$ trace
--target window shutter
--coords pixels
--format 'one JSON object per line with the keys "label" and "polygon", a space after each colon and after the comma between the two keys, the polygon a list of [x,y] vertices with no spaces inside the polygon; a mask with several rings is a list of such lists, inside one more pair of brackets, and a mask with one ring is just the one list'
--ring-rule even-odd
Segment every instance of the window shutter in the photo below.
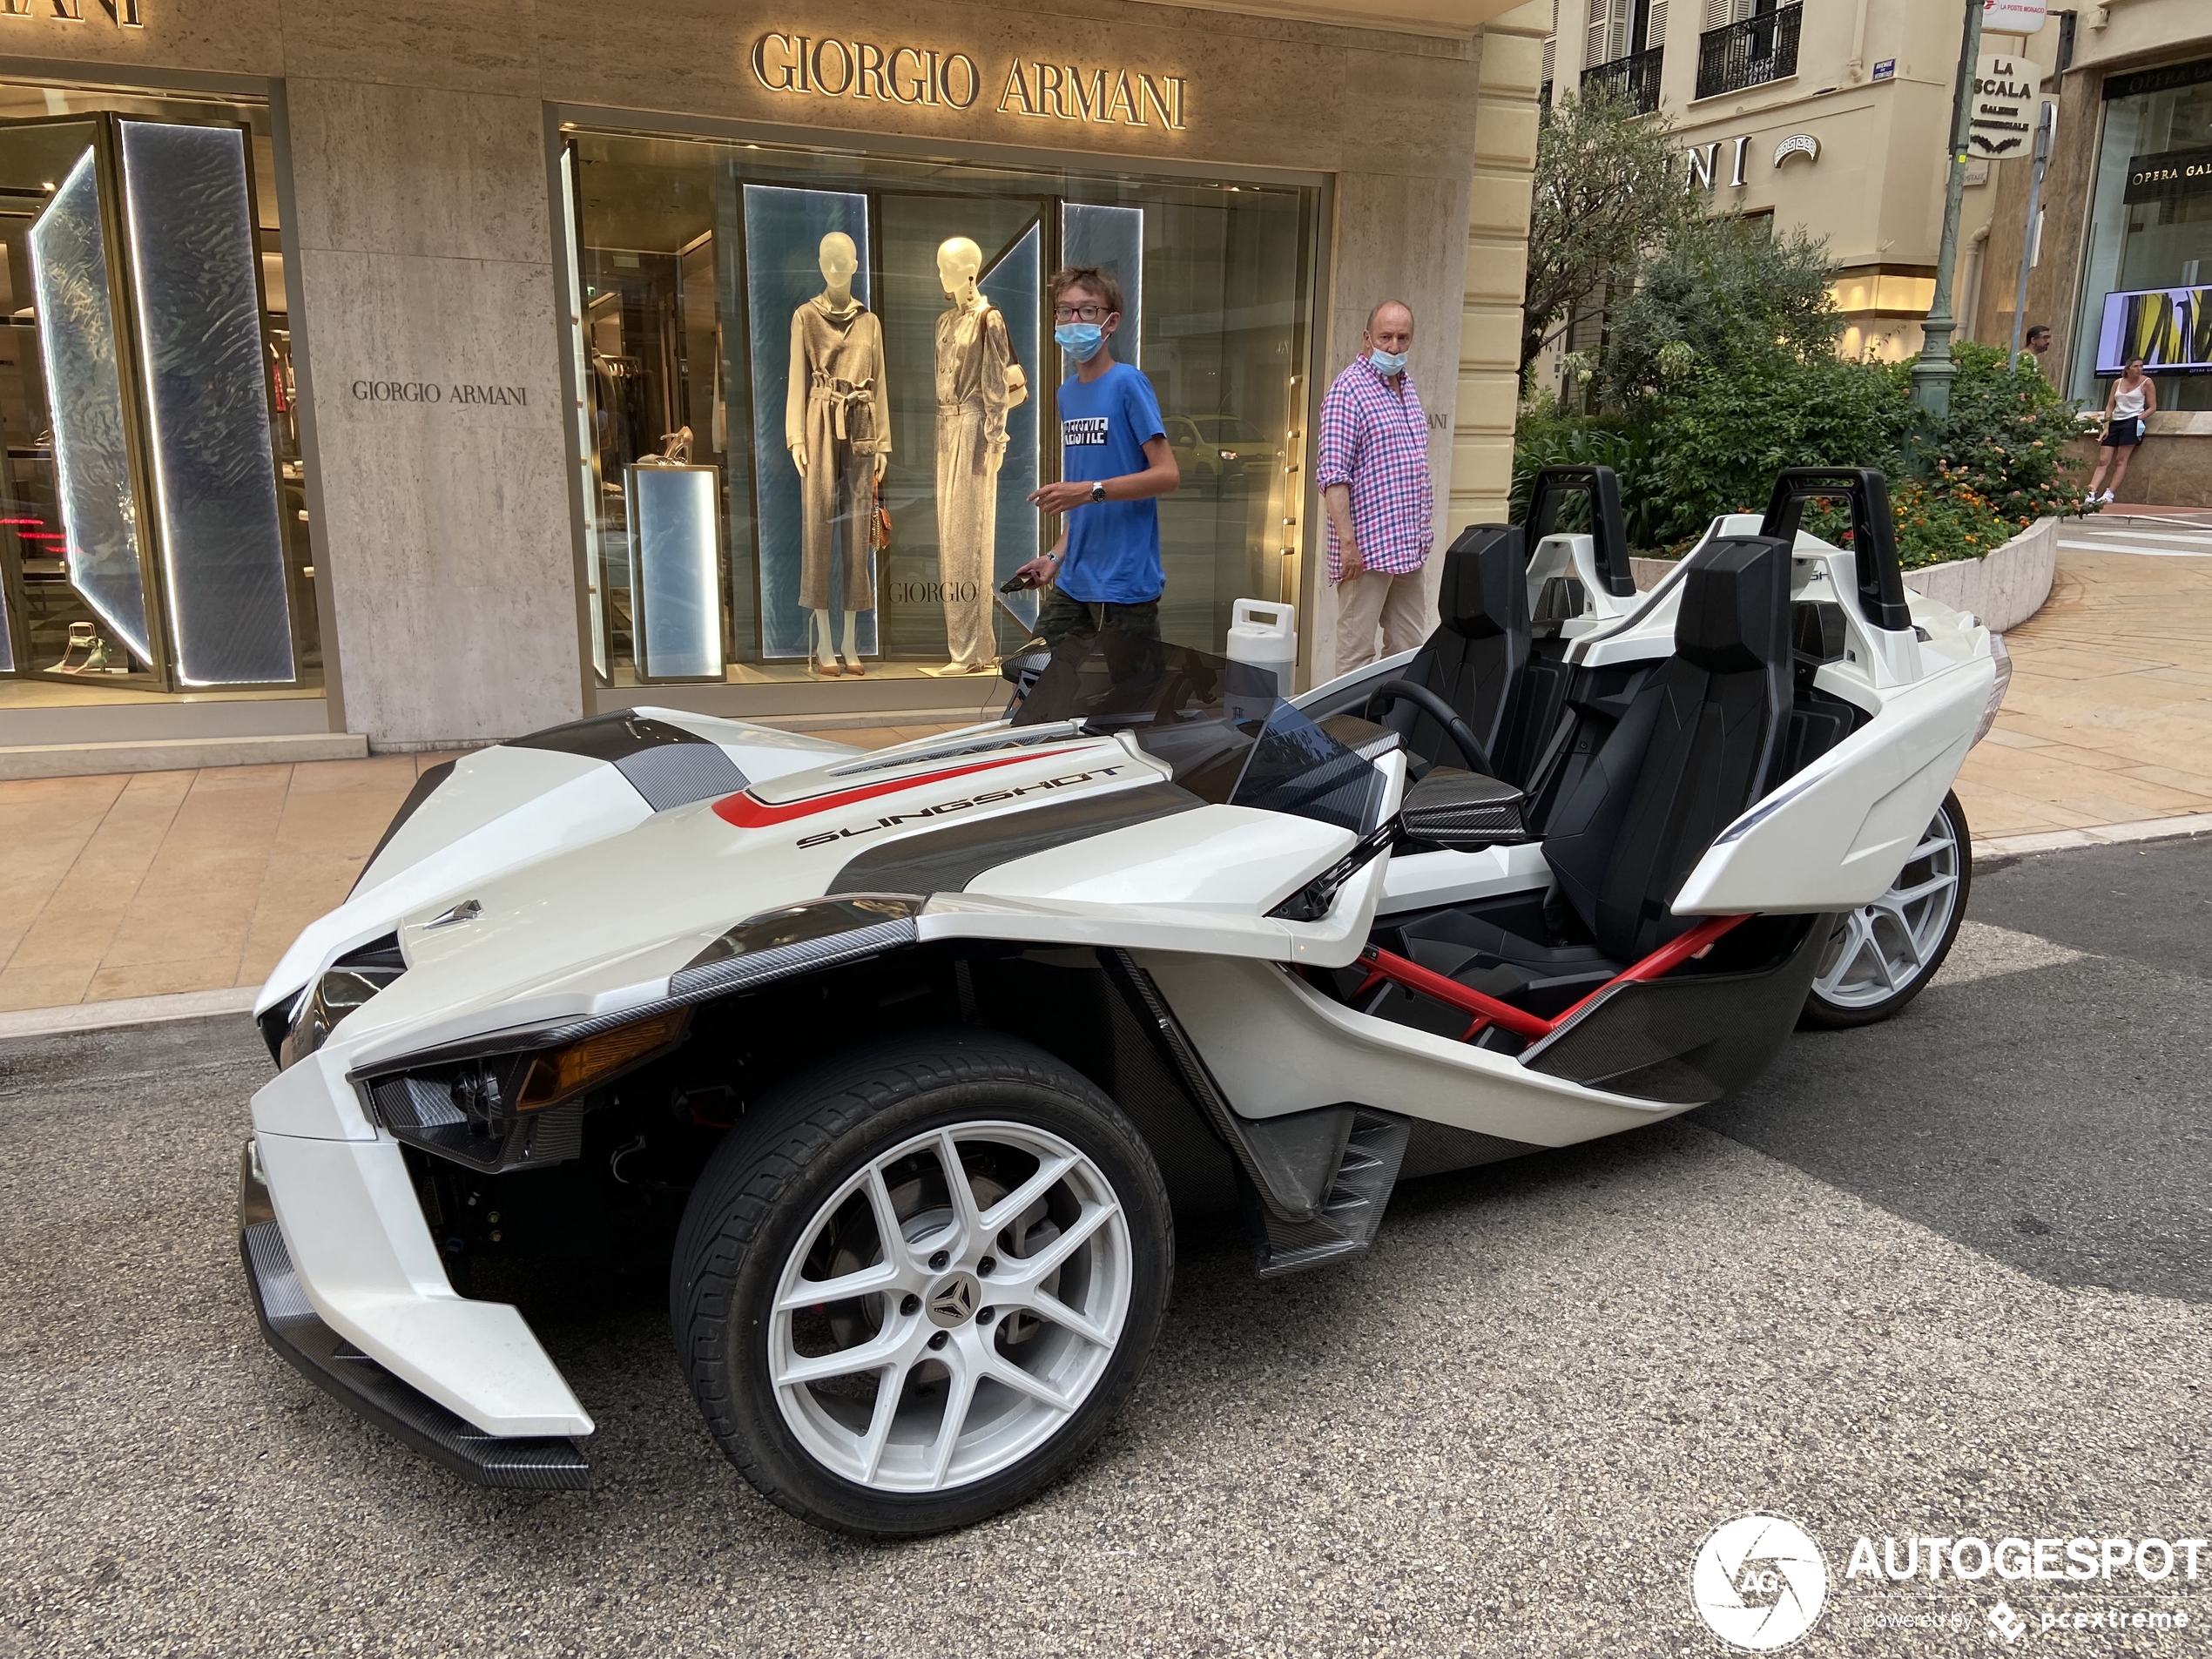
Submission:
{"label": "window shutter", "polygon": [[1608,50],[1612,10],[1608,0],[1588,0],[1587,36],[1583,64],[1586,70],[1609,61],[1613,54]]}
{"label": "window shutter", "polygon": [[1647,16],[1644,44],[1645,50],[1658,50],[1664,45],[1669,4],[1669,0],[1650,0]]}
{"label": "window shutter", "polygon": [[1554,81],[1556,60],[1560,0],[1552,0],[1550,30],[1543,42],[1541,81],[1548,85]]}
{"label": "window shutter", "polygon": [[1708,30],[1722,28],[1735,19],[1736,9],[1733,0],[1703,0],[1703,28]]}

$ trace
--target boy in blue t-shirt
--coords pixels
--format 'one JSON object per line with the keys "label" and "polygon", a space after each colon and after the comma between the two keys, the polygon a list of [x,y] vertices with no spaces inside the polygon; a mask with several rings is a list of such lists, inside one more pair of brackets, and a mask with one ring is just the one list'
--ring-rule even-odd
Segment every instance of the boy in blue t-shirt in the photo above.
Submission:
{"label": "boy in blue t-shirt", "polygon": [[1015,573],[1032,585],[1055,584],[1039,618],[1039,632],[1055,648],[1067,637],[1114,632],[1147,641],[1159,638],[1157,604],[1164,586],[1156,498],[1178,488],[1180,476],[1150,381],[1135,368],[1115,361],[1109,342],[1120,320],[1122,297],[1118,282],[1093,266],[1059,271],[1052,279],[1056,341],[1075,362],[1076,371],[1058,391],[1062,448],[1062,481],[1042,487],[1028,500],[1047,512],[1065,515],[1063,532],[1053,549]]}

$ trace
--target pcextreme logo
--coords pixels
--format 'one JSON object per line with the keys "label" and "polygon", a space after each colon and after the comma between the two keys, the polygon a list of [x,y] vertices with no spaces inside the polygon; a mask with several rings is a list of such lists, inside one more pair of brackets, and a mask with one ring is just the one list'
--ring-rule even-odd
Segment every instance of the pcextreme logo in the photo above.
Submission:
{"label": "pcextreme logo", "polygon": [[1695,1556],[1690,1573],[1690,1601],[1709,1629],[1730,1646],[1752,1651],[1772,1651],[1794,1643],[1817,1622],[1827,1598],[1828,1572],[1819,1548],[1806,1531],[1787,1517],[1756,1512],[1723,1523],[1709,1534]]}
{"label": "pcextreme logo", "polygon": [[1016,799],[1029,793],[1060,789],[1103,777],[1112,777],[1129,768],[1123,764],[1069,774],[1014,788],[981,792],[968,797],[922,808],[911,813],[884,815],[873,823],[819,833],[799,839],[794,844],[798,848],[811,848],[893,827],[904,823],[926,820],[981,806]]}

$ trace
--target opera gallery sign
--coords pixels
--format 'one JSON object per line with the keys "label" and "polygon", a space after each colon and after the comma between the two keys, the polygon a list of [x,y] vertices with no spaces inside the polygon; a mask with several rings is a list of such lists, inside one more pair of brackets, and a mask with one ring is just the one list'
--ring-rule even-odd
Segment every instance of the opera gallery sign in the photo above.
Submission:
{"label": "opera gallery sign", "polygon": [[1186,129],[1188,78],[1128,69],[1013,58],[1003,70],[987,70],[966,52],[771,30],[753,42],[750,64],[759,84],[769,92],[969,111],[981,103],[999,115],[1180,132]]}

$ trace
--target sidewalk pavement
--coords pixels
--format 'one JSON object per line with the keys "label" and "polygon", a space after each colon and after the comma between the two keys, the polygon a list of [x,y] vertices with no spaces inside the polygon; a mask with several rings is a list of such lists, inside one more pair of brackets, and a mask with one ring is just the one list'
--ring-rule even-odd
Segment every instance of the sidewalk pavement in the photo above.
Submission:
{"label": "sidewalk pavement", "polygon": [[2006,636],[2015,667],[2006,701],[1988,738],[1969,755],[1957,787],[1980,851],[2023,851],[2102,837],[2063,834],[2212,813],[2212,529],[2115,515],[2069,523],[2060,532],[2057,576],[2050,599],[2037,615]]}
{"label": "sidewalk pavement", "polygon": [[[341,900],[420,770],[442,758],[430,755],[0,783],[0,840],[12,854],[0,869],[0,1035],[229,1010],[244,1006],[300,928]],[[2212,730],[2212,526],[2114,517],[2086,519],[2061,535],[2058,582],[2044,610],[2006,637],[2015,666],[2010,693],[1990,738],[1970,755],[1957,786],[1982,855],[2211,829]],[[821,733],[875,748],[945,728],[916,726]]]}

